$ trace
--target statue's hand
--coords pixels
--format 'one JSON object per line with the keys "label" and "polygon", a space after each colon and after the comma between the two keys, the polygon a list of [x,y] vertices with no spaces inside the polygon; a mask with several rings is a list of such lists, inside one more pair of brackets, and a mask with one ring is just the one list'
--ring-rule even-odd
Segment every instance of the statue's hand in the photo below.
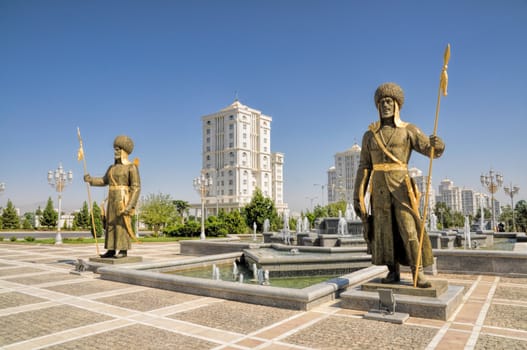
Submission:
{"label": "statue's hand", "polygon": [[429,138],[430,144],[433,148],[441,150],[445,148],[445,145],[442,139],[436,135],[431,135]]}
{"label": "statue's hand", "polygon": [[357,216],[361,218],[363,217],[363,214],[361,213],[360,206],[360,201],[358,199],[353,201],[353,208]]}
{"label": "statue's hand", "polygon": [[84,181],[91,184],[91,176],[89,174],[85,174],[84,177]]}
{"label": "statue's hand", "polygon": [[134,208],[126,208],[122,213],[122,215],[129,216],[133,216],[135,211]]}

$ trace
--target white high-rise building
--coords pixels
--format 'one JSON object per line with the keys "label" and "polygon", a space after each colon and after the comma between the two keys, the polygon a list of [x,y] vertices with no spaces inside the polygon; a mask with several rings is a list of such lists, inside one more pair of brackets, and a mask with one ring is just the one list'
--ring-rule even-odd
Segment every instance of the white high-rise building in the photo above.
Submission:
{"label": "white high-rise building", "polygon": [[335,163],[334,170],[333,167],[328,170],[328,203],[344,200],[348,203],[353,203],[353,193],[356,176],[359,165],[361,148],[356,142],[351,148],[342,152],[336,153],[334,157]]}
{"label": "white high-rise building", "polygon": [[206,214],[215,213],[222,208],[226,211],[239,210],[251,201],[254,192],[258,187],[264,196],[272,199],[278,212],[283,212],[287,207],[283,194],[284,176],[283,171],[284,157],[283,153],[271,153],[271,124],[272,118],[263,114],[259,111],[242,104],[237,100],[218,112],[202,117],[203,148],[202,153],[202,173],[213,180],[205,197]]}
{"label": "white high-rise building", "polygon": [[336,190],[336,183],[337,181],[336,170],[335,166],[331,166],[327,171],[327,185],[328,183],[327,189],[328,203],[332,203],[337,201]]}
{"label": "white high-rise building", "polygon": [[445,203],[447,207],[453,211],[462,212],[462,203],[461,188],[454,186],[453,180],[445,179],[440,182],[439,188],[439,197],[438,201]]}
{"label": "white high-rise building", "polygon": [[464,189],[461,191],[462,205],[462,211],[463,215],[468,215],[475,216],[478,208],[480,204],[476,202],[476,193],[471,189]]}
{"label": "white high-rise building", "polygon": [[[426,191],[427,177],[423,175],[421,170],[415,167],[409,169],[409,175],[414,181],[421,195],[419,206],[421,213],[423,213],[423,208],[425,199]],[[427,211],[428,213],[432,212],[435,208],[436,199],[435,192],[432,185],[432,178],[430,182],[428,203],[429,205]]]}

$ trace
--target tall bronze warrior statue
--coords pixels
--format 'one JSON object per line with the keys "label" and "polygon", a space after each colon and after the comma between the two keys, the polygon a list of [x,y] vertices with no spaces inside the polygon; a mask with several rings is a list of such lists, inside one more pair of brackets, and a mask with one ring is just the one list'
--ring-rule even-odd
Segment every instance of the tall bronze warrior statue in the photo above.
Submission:
{"label": "tall bronze warrior statue", "polygon": [[105,246],[106,252],[100,256],[103,258],[122,258],[127,256],[127,252],[131,247],[131,238],[136,239],[131,224],[131,219],[134,214],[139,197],[140,191],[140,178],[137,165],[128,160],[128,156],[132,153],[134,146],[132,139],[127,136],[117,136],[114,141],[114,164],[110,166],[103,177],[92,177],[88,174],[84,176],[84,181],[88,183],[92,186],[109,186],[108,202],[106,212],[105,235]]}
{"label": "tall bronze warrior statue", "polygon": [[[421,264],[417,267],[419,247],[419,235],[422,223],[419,211],[420,193],[408,172],[408,163],[413,150],[429,157],[433,152],[434,158],[440,157],[444,151],[445,145],[439,137],[434,135],[427,137],[417,126],[400,120],[400,111],[404,102],[404,92],[396,83],[384,83],[377,88],[374,97],[379,116],[379,120],[371,124],[363,136],[359,167],[356,178],[354,197],[354,208],[363,221],[365,238],[372,256],[372,263],[376,265],[387,265],[389,272],[386,277],[382,279],[382,283],[394,283],[400,281],[399,265],[411,266],[415,285],[421,288],[431,287],[431,283],[423,275],[423,267],[433,264],[433,256],[429,238],[426,232],[423,240]],[[369,209],[366,205],[365,198],[369,190]]]}

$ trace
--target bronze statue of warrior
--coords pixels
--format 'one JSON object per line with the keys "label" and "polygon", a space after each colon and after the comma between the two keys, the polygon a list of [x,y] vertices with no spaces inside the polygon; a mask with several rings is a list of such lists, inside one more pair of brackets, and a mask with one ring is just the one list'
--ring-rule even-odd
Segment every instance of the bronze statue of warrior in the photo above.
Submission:
{"label": "bronze statue of warrior", "polygon": [[131,227],[131,218],[134,214],[140,193],[140,178],[137,165],[128,160],[128,156],[132,153],[134,146],[132,139],[127,136],[117,136],[114,141],[114,164],[110,166],[103,177],[92,177],[88,174],[84,176],[84,180],[93,186],[109,186],[109,190],[106,213],[105,234],[105,248],[108,251],[100,256],[104,258],[122,258],[127,256],[127,252],[131,247],[131,239],[136,238]]}
{"label": "bronze statue of warrior", "polygon": [[[417,267],[419,247],[419,234],[422,224],[419,210],[420,194],[408,172],[408,163],[413,150],[428,157],[434,147],[434,157],[441,157],[445,147],[443,142],[437,135],[427,136],[416,126],[400,120],[400,110],[404,103],[404,94],[399,85],[392,83],[386,83],[379,86],[375,92],[374,99],[379,115],[379,120],[371,124],[363,136],[359,167],[357,172],[354,195],[354,208],[363,221],[365,228],[365,238],[372,256],[372,263],[376,265],[387,265],[390,273],[382,279],[382,283],[392,283],[400,281],[399,264],[406,265],[411,267],[417,279],[417,286],[423,288],[432,286],[422,272],[423,266],[429,266],[434,262],[430,241],[427,234],[423,241],[421,265]],[[370,192],[369,209],[365,204],[366,190]]]}

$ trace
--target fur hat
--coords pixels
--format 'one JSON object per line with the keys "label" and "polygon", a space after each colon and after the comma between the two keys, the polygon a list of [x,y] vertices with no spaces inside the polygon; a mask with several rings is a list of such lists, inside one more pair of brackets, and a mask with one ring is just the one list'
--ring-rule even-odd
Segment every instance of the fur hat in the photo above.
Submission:
{"label": "fur hat", "polygon": [[134,146],[132,139],[127,136],[123,135],[122,135],[115,137],[114,143],[114,147],[118,147],[128,153],[126,154],[131,154],[133,150]]}
{"label": "fur hat", "polygon": [[380,85],[377,89],[375,93],[374,99],[377,109],[380,99],[386,97],[390,97],[394,99],[398,104],[400,110],[404,102],[404,93],[401,87],[395,83],[389,82]]}

